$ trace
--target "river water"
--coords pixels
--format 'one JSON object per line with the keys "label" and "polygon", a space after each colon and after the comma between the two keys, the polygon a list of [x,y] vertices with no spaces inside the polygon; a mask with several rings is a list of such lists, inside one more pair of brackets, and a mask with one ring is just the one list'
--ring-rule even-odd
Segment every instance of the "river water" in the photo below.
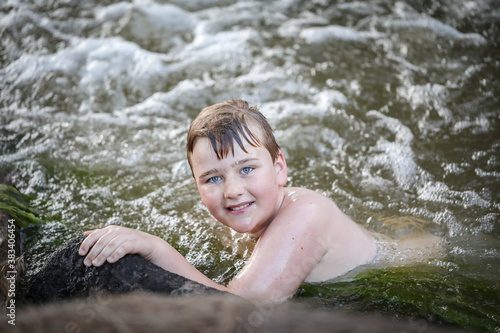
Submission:
{"label": "river water", "polygon": [[332,309],[380,313],[425,327],[429,323],[447,323],[499,332],[500,304],[500,194],[500,17],[499,0],[401,1],[276,1],[192,0],[114,2],[110,1],[6,0],[0,6],[0,170],[3,180],[35,198],[32,203],[47,224],[23,230],[29,278],[36,274],[54,248],[85,230],[115,223],[156,234],[170,242],[196,266],[218,282],[226,283],[245,264],[254,242],[216,223],[201,204],[185,158],[185,137],[189,125],[202,107],[230,98],[242,98],[259,107],[271,123],[289,164],[289,184],[319,191],[334,200],[354,220],[375,232],[396,238],[424,232],[441,238],[444,253],[403,267],[373,269],[350,278],[318,284],[304,284],[294,298]]}

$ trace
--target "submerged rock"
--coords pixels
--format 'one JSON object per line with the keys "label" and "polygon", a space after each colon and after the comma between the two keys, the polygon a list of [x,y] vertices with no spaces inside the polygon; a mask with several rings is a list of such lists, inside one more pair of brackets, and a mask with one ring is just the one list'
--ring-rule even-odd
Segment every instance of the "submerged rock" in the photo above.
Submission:
{"label": "submerged rock", "polygon": [[35,279],[26,297],[27,301],[33,303],[43,303],[77,297],[86,297],[98,294],[100,292],[108,292],[114,294],[120,294],[134,291],[151,292],[173,295],[227,294],[218,290],[206,286],[165,270],[138,255],[127,255],[115,263],[111,264],[106,262],[101,267],[86,267],[83,263],[84,258],[77,253],[84,236],[72,240],[55,252],[51,257],[40,273]]}

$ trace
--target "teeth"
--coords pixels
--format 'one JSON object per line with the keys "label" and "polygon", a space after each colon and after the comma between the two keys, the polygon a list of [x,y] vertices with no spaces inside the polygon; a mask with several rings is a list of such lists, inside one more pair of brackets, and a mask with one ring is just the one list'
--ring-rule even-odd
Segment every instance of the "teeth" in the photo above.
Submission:
{"label": "teeth", "polygon": [[229,208],[229,210],[236,211],[243,209],[249,206],[250,204],[251,203],[247,203],[247,204],[240,206],[232,208]]}

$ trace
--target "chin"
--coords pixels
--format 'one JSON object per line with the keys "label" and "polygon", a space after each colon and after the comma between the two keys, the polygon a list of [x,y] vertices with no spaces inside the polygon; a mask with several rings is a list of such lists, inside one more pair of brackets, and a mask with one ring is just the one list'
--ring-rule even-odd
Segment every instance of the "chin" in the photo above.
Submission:
{"label": "chin", "polygon": [[240,233],[250,233],[254,232],[255,226],[253,225],[244,225],[236,223],[232,223],[231,228],[232,229],[237,232]]}
{"label": "chin", "polygon": [[251,228],[234,227],[230,228],[239,233],[250,233],[254,230]]}

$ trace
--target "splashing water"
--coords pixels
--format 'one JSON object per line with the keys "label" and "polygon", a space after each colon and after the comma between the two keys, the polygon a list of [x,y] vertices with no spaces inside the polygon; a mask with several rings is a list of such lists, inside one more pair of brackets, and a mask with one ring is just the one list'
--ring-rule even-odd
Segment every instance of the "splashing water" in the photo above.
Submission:
{"label": "splashing water", "polygon": [[[442,239],[439,254],[402,267],[376,269],[338,281],[304,286],[296,297],[317,297],[318,304],[454,324],[494,331],[500,328],[497,309],[500,305],[499,218],[500,210],[499,133],[500,107],[500,10],[497,1],[333,1],[237,1],[231,0],[191,1],[132,1],[29,2],[12,0],[0,5],[0,134],[0,167],[2,180],[35,197],[33,204],[49,223],[24,230],[26,256],[30,264],[28,277],[36,274],[54,248],[87,229],[115,224],[141,229],[166,239],[202,271],[220,283],[228,282],[244,264],[254,243],[216,223],[200,203],[185,157],[185,137],[189,125],[202,107],[230,98],[242,98],[259,107],[271,123],[289,164],[289,185],[315,189],[331,198],[357,222],[382,235],[402,239],[419,231]],[[435,288],[446,288],[446,312],[436,298],[417,299],[416,294],[397,289],[412,282],[420,285],[418,294],[435,294]]]}

